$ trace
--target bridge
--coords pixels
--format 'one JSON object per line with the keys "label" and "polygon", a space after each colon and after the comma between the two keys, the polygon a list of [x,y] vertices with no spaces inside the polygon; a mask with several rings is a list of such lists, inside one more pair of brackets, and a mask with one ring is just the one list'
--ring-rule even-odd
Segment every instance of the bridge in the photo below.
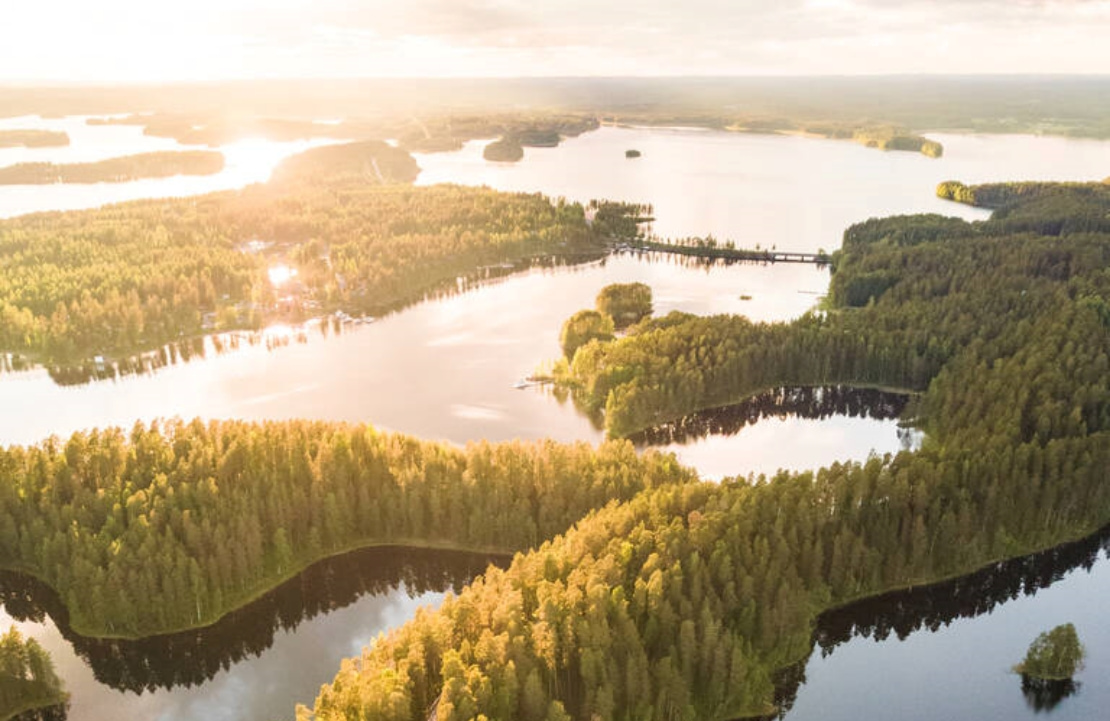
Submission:
{"label": "bridge", "polygon": [[795,263],[825,265],[831,264],[831,256],[826,253],[818,253],[766,250],[741,249],[714,245],[710,246],[682,245],[656,241],[638,241],[628,244],[617,244],[615,250],[635,250],[667,253],[711,259],[720,259],[747,262],[774,263]]}

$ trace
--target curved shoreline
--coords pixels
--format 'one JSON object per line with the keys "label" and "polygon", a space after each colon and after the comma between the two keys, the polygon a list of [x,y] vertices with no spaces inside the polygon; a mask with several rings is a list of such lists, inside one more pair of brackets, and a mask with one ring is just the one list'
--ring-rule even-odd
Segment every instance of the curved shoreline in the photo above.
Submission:
{"label": "curved shoreline", "polygon": [[214,616],[196,624],[170,628],[153,633],[140,635],[132,634],[101,633],[74,622],[71,611],[53,585],[32,570],[10,566],[0,566],[0,571],[23,575],[50,589],[67,615],[66,623],[72,633],[85,639],[103,641],[144,641],[209,629],[217,625],[229,616],[246,608],[278,590],[284,585],[307,573],[314,567],[342,557],[362,551],[396,549],[400,551],[443,551],[509,559],[517,552],[492,547],[484,548],[471,548],[452,542],[407,542],[403,539],[386,542],[373,542],[362,544],[352,544],[310,561],[294,564],[294,568],[263,587],[252,589],[242,601],[237,600],[234,605],[221,610]]}

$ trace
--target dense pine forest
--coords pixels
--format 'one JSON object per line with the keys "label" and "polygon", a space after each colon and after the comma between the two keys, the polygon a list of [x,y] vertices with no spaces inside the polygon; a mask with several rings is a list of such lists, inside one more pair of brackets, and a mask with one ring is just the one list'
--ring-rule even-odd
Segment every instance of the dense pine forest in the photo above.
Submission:
{"label": "dense pine forest", "polygon": [[[497,193],[488,189],[447,186],[416,188],[406,185],[419,172],[411,155],[378,142],[318,148],[285,161],[268,184],[194,198],[133,202],[87,211],[37,214],[0,222],[0,349],[54,362],[77,362],[97,354],[120,356],[212,330],[255,327],[283,309],[297,317],[329,310],[376,313],[407,303],[481,266],[546,254],[574,253],[598,247],[598,240],[586,225],[581,206],[551,202],[539,195]],[[290,288],[275,288],[266,275],[270,263],[281,263],[298,271]]]}
{"label": "dense pine forest", "polygon": [[829,310],[790,324],[762,325],[731,317],[696,318],[678,315],[642,322],[621,339],[591,341],[576,352],[567,379],[604,412],[610,431],[621,434],[694,409],[730,403],[776,382],[907,386],[922,391],[918,410],[929,435],[920,451],[754,482],[739,480],[662,486],[593,513],[569,532],[516,559],[508,570],[493,570],[435,612],[425,612],[348,661],[302,718],[425,719],[664,719],[728,718],[772,712],[773,674],[808,654],[816,615],[863,597],[961,575],[995,562],[1090,535],[1110,521],[1110,360],[1110,235],[1091,232],[1066,218],[1105,218],[1105,190],[1096,184],[1015,199],[990,222],[970,224],[925,215],[869,222],[850,230],[837,257]]}
{"label": "dense pine forest", "polygon": [[34,638],[25,638],[14,626],[0,638],[0,721],[4,721],[65,704],[67,698],[61,681],[55,672],[52,659]]}
{"label": "dense pine forest", "polygon": [[226,423],[194,421],[135,426],[130,432],[112,428],[0,451],[0,567],[29,573],[51,585],[68,608],[71,628],[84,635],[137,637],[210,624],[321,558],[354,548],[383,544],[507,553],[525,550],[563,531],[589,511],[661,484],[680,484],[696,478],[669,455],[636,453],[630,442],[616,442],[599,447],[538,443],[472,444],[464,450],[359,426],[315,422]]}

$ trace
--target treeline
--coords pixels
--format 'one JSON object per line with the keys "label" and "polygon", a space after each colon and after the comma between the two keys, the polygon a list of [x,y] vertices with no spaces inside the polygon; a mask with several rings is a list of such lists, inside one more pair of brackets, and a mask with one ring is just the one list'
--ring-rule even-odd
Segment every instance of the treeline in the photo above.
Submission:
{"label": "treeline", "polygon": [[[299,289],[290,302],[294,316],[338,309],[376,313],[422,298],[425,294],[482,266],[547,254],[571,254],[600,247],[578,205],[550,201],[539,195],[499,193],[488,189],[447,186],[419,188],[397,185],[416,176],[412,157],[381,142],[317,148],[282,164],[271,183],[197,198],[138,201],[87,211],[41,214],[0,221],[0,349],[58,363],[72,363],[99,354],[114,356],[146,350],[212,329],[254,328],[276,312],[276,294],[265,272],[272,261],[297,267]],[[263,240],[283,255],[246,252],[251,240]]]}
{"label": "treeline", "polygon": [[33,638],[24,638],[16,627],[12,626],[8,632],[0,637],[0,719],[8,720],[19,717],[26,713],[64,704],[68,700],[62,684],[54,669],[53,663],[45,649]]}
{"label": "treeline", "polygon": [[0,185],[23,185],[65,183],[72,184],[110,183],[127,182],[142,179],[186,175],[199,176],[216,174],[224,169],[225,160],[222,153],[211,151],[165,151],[138,154],[85,163],[58,164],[27,162],[0,168]]}
{"label": "treeline", "polygon": [[556,146],[564,137],[573,137],[597,128],[599,123],[592,114],[575,114],[544,112],[492,112],[469,114],[452,113],[444,109],[435,112],[405,113],[382,116],[380,106],[370,114],[321,122],[297,117],[265,117],[251,113],[233,114],[214,112],[136,114],[123,117],[91,118],[86,122],[91,125],[125,125],[142,126],[144,135],[171,138],[182,144],[217,146],[248,138],[261,138],[277,141],[289,141],[318,138],[328,138],[342,141],[396,139],[407,152],[440,152],[460,149],[465,141],[500,136],[510,137],[523,146]]}
{"label": "treeline", "polygon": [[[732,317],[697,318],[678,314],[638,324],[624,339],[588,343],[575,354],[574,378],[606,402],[606,422],[619,432],[690,406],[726,403],[772,376],[846,377],[848,383],[907,384],[925,390],[917,403],[929,434],[921,450],[798,474],[781,473],[763,483],[688,484],[658,488],[594,513],[568,533],[515,560],[507,571],[494,570],[435,612],[425,612],[346,663],[315,702],[315,719],[422,720],[427,719],[515,718],[523,721],[728,718],[773,713],[773,674],[809,654],[816,615],[860,598],[955,577],[996,562],[1090,535],[1110,521],[1110,360],[1110,323],[1100,309],[1110,296],[1110,236],[985,235],[927,240],[905,231],[912,243],[867,242],[859,230],[838,259],[830,311],[788,324],[755,324]],[[857,309],[843,303],[840,293],[856,276],[884,271],[893,280]],[[888,220],[886,230],[917,221]]]}
{"label": "treeline", "polygon": [[0,129],[0,148],[22,147],[31,148],[64,147],[70,145],[70,139],[67,133],[60,131],[53,131],[33,129],[18,129],[4,130]]}
{"label": "treeline", "polygon": [[1109,435],[1051,446],[1053,455],[1073,465],[1068,478],[1049,483],[1049,471],[1030,449],[1005,459],[976,452],[908,454],[793,476],[784,473],[759,486],[698,484],[658,490],[591,516],[561,538],[515,560],[509,571],[493,570],[435,612],[425,612],[343,664],[333,683],[323,689],[315,704],[315,719],[424,720],[432,707],[439,721],[484,717],[544,721],[552,719],[681,719],[732,718],[773,713],[773,673],[809,655],[816,614],[857,598],[966,573],[992,561],[1089,533],[1110,516],[1110,496],[1104,480]]}
{"label": "treeline", "polygon": [[943,144],[902,129],[891,127],[871,127],[855,129],[852,133],[852,138],[857,142],[869,147],[887,151],[901,151],[918,152],[929,157],[938,158],[943,155]]}
{"label": "treeline", "polygon": [[630,443],[560,445],[555,443],[475,443],[463,450],[359,426],[295,421],[263,424],[193,421],[138,425],[129,432],[109,429],[0,452],[0,566],[33,574],[53,587],[68,608],[72,629],[84,635],[136,637],[207,625],[323,557],[361,546],[392,544],[510,553],[527,549],[564,530],[590,510],[657,485],[686,482],[694,478],[669,455],[638,455]]}
{"label": "treeline", "polygon": [[[924,391],[945,368],[944,380],[959,368],[964,389],[954,403],[981,404],[982,375],[976,364],[1001,363],[1026,344],[1032,329],[1062,344],[1072,343],[1077,361],[1092,363],[1080,379],[1085,387],[1074,425],[1038,392],[1048,380],[1035,374],[1061,375],[1048,368],[1026,364],[1022,378],[1003,381],[1010,388],[1032,388],[1029,408],[1021,407],[1020,436],[1027,436],[1031,424],[1104,428],[1104,383],[1097,379],[1105,325],[1110,319],[1101,267],[1110,261],[1110,246],[1104,236],[1070,230],[1102,212],[1099,198],[1087,200],[1087,190],[1059,191],[1035,201],[1044,213],[1046,234],[1033,234],[1038,216],[1018,205],[993,220],[971,224],[937,216],[916,216],[869,221],[846,231],[844,249],[834,257],[835,270],[830,289],[830,312],[812,313],[788,324],[753,323],[739,316],[699,318],[677,314],[640,323],[619,340],[584,344],[570,364],[556,369],[588,410],[604,414],[608,430],[621,436],[704,409],[737,402],[748,395],[780,385],[864,384]],[[1067,216],[1076,203],[1081,209]]]}

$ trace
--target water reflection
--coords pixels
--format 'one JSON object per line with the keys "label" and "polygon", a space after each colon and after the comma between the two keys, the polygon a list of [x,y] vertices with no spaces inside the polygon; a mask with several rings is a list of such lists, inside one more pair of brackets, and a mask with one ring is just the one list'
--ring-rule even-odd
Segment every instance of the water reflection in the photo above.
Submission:
{"label": "water reflection", "polygon": [[[533,272],[542,275],[588,273],[605,267],[608,262],[668,266],[685,270],[700,270],[707,274],[730,267],[750,265],[772,267],[772,262],[694,257],[647,251],[615,251],[568,255],[541,256],[477,268],[473,273],[450,280],[406,302],[368,309],[368,315],[353,318],[345,313],[306,319],[302,316],[288,316],[288,322],[258,330],[241,330],[198,336],[168,344],[156,350],[117,359],[95,358],[65,365],[53,364],[47,366],[48,375],[58,386],[78,386],[99,381],[112,381],[134,376],[153,374],[171,366],[216,357],[249,348],[265,348],[268,352],[295,344],[306,344],[313,336],[339,335],[384,316],[395,314],[418,304],[441,302]],[[37,366],[23,355],[0,353],[0,374],[34,370]],[[819,291],[802,289],[795,292],[816,299]]]}
{"label": "water reflection", "polygon": [[[820,649],[820,658],[827,658],[838,648],[860,637],[880,641],[892,638],[902,640],[919,631],[937,632],[959,620],[990,616],[1003,605],[1022,598],[1030,598],[1059,582],[1072,572],[1082,569],[1089,572],[1101,561],[1103,553],[1110,550],[1110,525],[1086,539],[1032,555],[996,564],[969,575],[943,583],[894,592],[864,600],[824,613],[819,617],[814,635],[814,646]],[[777,679],[777,703],[780,709],[779,718],[795,718],[790,712],[805,681],[807,660],[783,671]],[[1036,711],[1050,711],[1064,699],[1078,691],[1078,686],[1042,688],[1023,682],[1022,691],[1030,708]],[[975,653],[974,649],[962,649],[962,653]]]}
{"label": "water reflection", "polygon": [[303,621],[346,607],[365,595],[383,596],[404,589],[411,599],[429,592],[459,591],[492,563],[507,563],[507,558],[451,551],[431,551],[391,547],[361,550],[322,561],[250,605],[233,612],[212,626],[190,631],[135,640],[88,638],[75,633],[69,626],[67,610],[52,589],[31,577],[11,572],[0,572],[0,600],[13,620],[43,623],[48,614],[80,658],[91,668],[97,681],[114,689],[136,693],[201,685],[238,663],[264,653],[273,644],[276,632],[295,630]]}
{"label": "water reflection", "polygon": [[68,705],[64,704],[60,704],[54,706],[26,711],[11,718],[10,721],[66,721],[68,717]]}
{"label": "water reflection", "polygon": [[757,395],[737,404],[699,412],[637,434],[632,440],[640,447],[650,446],[676,454],[681,462],[697,469],[703,478],[717,480],[732,476],[772,475],[781,469],[800,471],[816,469],[838,461],[863,460],[874,454],[881,455],[917,448],[924,435],[910,426],[906,418],[910,397],[885,391],[837,386],[819,387],[782,387]]}
{"label": "water reflection", "polygon": [[1070,679],[1058,681],[1036,679],[1022,675],[1021,687],[1023,695],[1029,708],[1037,713],[1046,712],[1052,712],[1065,699],[1078,693],[1082,685]]}
{"label": "water reflection", "polygon": [[654,427],[631,437],[637,445],[652,446],[684,444],[713,435],[720,436],[733,436],[748,426],[765,419],[795,417],[816,420],[823,420],[836,416],[890,420],[901,417],[910,401],[910,396],[877,389],[842,386],[819,386],[815,387],[781,387],[751,397],[740,403],[694,413],[674,421]]}

